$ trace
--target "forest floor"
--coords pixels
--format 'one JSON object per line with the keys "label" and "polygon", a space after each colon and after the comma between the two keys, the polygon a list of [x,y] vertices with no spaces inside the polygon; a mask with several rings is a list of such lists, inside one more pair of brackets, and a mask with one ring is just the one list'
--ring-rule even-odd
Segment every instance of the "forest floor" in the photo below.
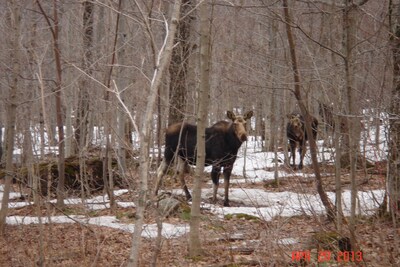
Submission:
{"label": "forest floor", "polygon": [[[265,221],[255,217],[238,215],[221,218],[203,209],[200,229],[201,243],[205,255],[192,259],[188,255],[188,235],[162,240],[160,254],[156,257],[155,239],[143,239],[140,255],[140,266],[313,266],[400,266],[399,242],[400,228],[394,228],[392,222],[385,218],[359,216],[356,222],[356,236],[359,248],[345,253],[338,252],[337,237],[334,224],[326,221],[326,217],[317,215],[310,216],[276,217],[270,221]],[[17,225],[7,225],[6,234],[0,237],[0,266],[40,266],[41,258],[44,266],[124,266],[127,262],[131,248],[132,234],[121,230],[105,227],[75,223],[73,224]],[[301,193],[305,190],[316,193],[315,181],[298,179],[291,177],[281,179],[278,187],[275,183],[267,182],[248,185],[252,188],[258,188],[276,192],[289,191],[298,192],[301,184]],[[72,214],[80,214],[80,206],[70,207],[62,212],[58,211],[52,206],[42,207],[27,206],[22,208],[8,210],[10,215],[36,216],[40,210],[43,215]],[[383,174],[370,174],[360,171],[357,178],[360,190],[383,189],[385,178]],[[95,212],[89,216],[116,215],[122,221],[134,224],[134,208],[119,208],[112,214],[110,209]],[[173,224],[188,224],[189,220],[183,211],[178,211],[164,221]],[[334,191],[334,177],[326,176],[324,180],[324,186],[327,191]],[[342,176],[343,188],[349,188],[348,176],[345,171]],[[155,223],[154,216],[149,212],[145,223]],[[344,232],[348,232],[348,225],[344,224]],[[189,176],[188,186],[192,186]],[[130,198],[128,194],[120,197]],[[239,203],[232,203],[234,207]]]}

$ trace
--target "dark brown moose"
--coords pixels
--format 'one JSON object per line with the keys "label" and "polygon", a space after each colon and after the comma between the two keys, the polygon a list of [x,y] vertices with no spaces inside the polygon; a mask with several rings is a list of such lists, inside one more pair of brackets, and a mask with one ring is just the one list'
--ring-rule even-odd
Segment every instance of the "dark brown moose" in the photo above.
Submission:
{"label": "dark brown moose", "polygon": [[[224,206],[229,206],[229,182],[233,166],[237,156],[238,151],[244,141],[246,141],[248,134],[246,128],[246,123],[253,115],[253,111],[248,111],[242,116],[235,115],[232,111],[227,111],[227,116],[232,122],[220,121],[205,130],[205,143],[206,149],[205,162],[206,166],[212,165],[211,177],[213,184],[213,203],[218,199],[216,198],[221,170],[223,168],[225,193]],[[155,194],[157,194],[162,178],[173,161],[176,154],[178,158],[177,172],[187,199],[191,200],[191,195],[185,183],[184,177],[184,171],[189,163],[191,165],[196,165],[196,146],[197,126],[190,124],[181,122],[172,125],[167,128],[165,138],[165,150],[163,160],[157,171],[157,180],[155,188]]]}
{"label": "dark brown moose", "polygon": [[[306,151],[306,144],[308,137],[305,128],[305,123],[304,119],[302,115],[298,113],[292,113],[287,116],[289,120],[287,124],[286,130],[287,136],[289,143],[290,155],[289,162],[290,164],[290,157],[292,160],[292,166],[295,166],[296,154],[296,148],[298,147],[300,158],[300,162],[298,166],[299,170],[303,168],[303,161]],[[311,120],[312,133],[315,141],[316,140],[318,127],[318,120],[311,116],[312,122]]]}

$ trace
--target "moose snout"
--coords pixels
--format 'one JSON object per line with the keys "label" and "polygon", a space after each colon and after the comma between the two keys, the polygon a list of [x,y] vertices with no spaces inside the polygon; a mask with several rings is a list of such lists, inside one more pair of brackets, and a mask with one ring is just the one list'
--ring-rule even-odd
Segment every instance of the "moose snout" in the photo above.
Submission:
{"label": "moose snout", "polygon": [[246,134],[242,134],[241,136],[240,134],[240,140],[243,142],[247,141],[247,135]]}

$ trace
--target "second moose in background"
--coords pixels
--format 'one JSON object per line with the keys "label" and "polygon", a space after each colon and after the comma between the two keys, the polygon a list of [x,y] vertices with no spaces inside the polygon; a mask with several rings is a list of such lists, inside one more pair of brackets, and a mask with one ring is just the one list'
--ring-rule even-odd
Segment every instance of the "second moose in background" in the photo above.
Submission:
{"label": "second moose in background", "polygon": [[[303,161],[306,151],[306,143],[308,139],[307,133],[305,129],[305,121],[302,115],[298,113],[292,113],[287,116],[289,120],[287,124],[286,131],[287,136],[289,143],[289,149],[290,153],[289,162],[290,164],[290,159],[292,159],[292,166],[295,167],[296,161],[296,148],[298,147],[300,158],[300,162],[298,166],[299,170],[303,168]],[[314,140],[316,140],[318,128],[318,120],[314,117],[310,116],[311,120],[312,133]]]}

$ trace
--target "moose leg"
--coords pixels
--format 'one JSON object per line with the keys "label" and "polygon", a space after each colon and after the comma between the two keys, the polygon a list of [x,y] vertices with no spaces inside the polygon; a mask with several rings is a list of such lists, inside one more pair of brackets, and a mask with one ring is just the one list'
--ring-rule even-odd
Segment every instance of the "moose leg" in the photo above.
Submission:
{"label": "moose leg", "polygon": [[182,189],[183,189],[187,200],[189,201],[193,198],[192,197],[189,191],[185,182],[184,176],[185,170],[187,167],[187,162],[180,158],[178,158],[178,162],[177,166],[178,172],[178,176],[181,183]]}
{"label": "moose leg", "polygon": [[219,183],[219,179],[221,168],[222,167],[214,166],[212,167],[211,176],[213,184],[213,197],[212,202],[215,203],[216,203],[217,199],[217,194]]}
{"label": "moose leg", "polygon": [[223,173],[224,175],[224,190],[225,188],[224,195],[224,205],[225,207],[229,207],[230,206],[229,201],[229,190],[230,178],[233,166],[228,166],[230,167],[224,167]]}
{"label": "moose leg", "polygon": [[[289,144],[290,148],[290,152],[289,165],[293,166],[295,166],[295,161],[296,155],[295,157],[296,149],[296,142],[291,140]],[[290,163],[291,159],[292,161],[292,165]]]}
{"label": "moose leg", "polygon": [[304,140],[300,143],[299,150],[300,158],[300,162],[298,168],[301,170],[303,167],[303,161],[306,151],[305,141]]}
{"label": "moose leg", "polygon": [[163,160],[157,170],[157,177],[155,186],[154,195],[157,196],[158,192],[161,182],[162,178],[165,174],[168,168],[168,164]]}

